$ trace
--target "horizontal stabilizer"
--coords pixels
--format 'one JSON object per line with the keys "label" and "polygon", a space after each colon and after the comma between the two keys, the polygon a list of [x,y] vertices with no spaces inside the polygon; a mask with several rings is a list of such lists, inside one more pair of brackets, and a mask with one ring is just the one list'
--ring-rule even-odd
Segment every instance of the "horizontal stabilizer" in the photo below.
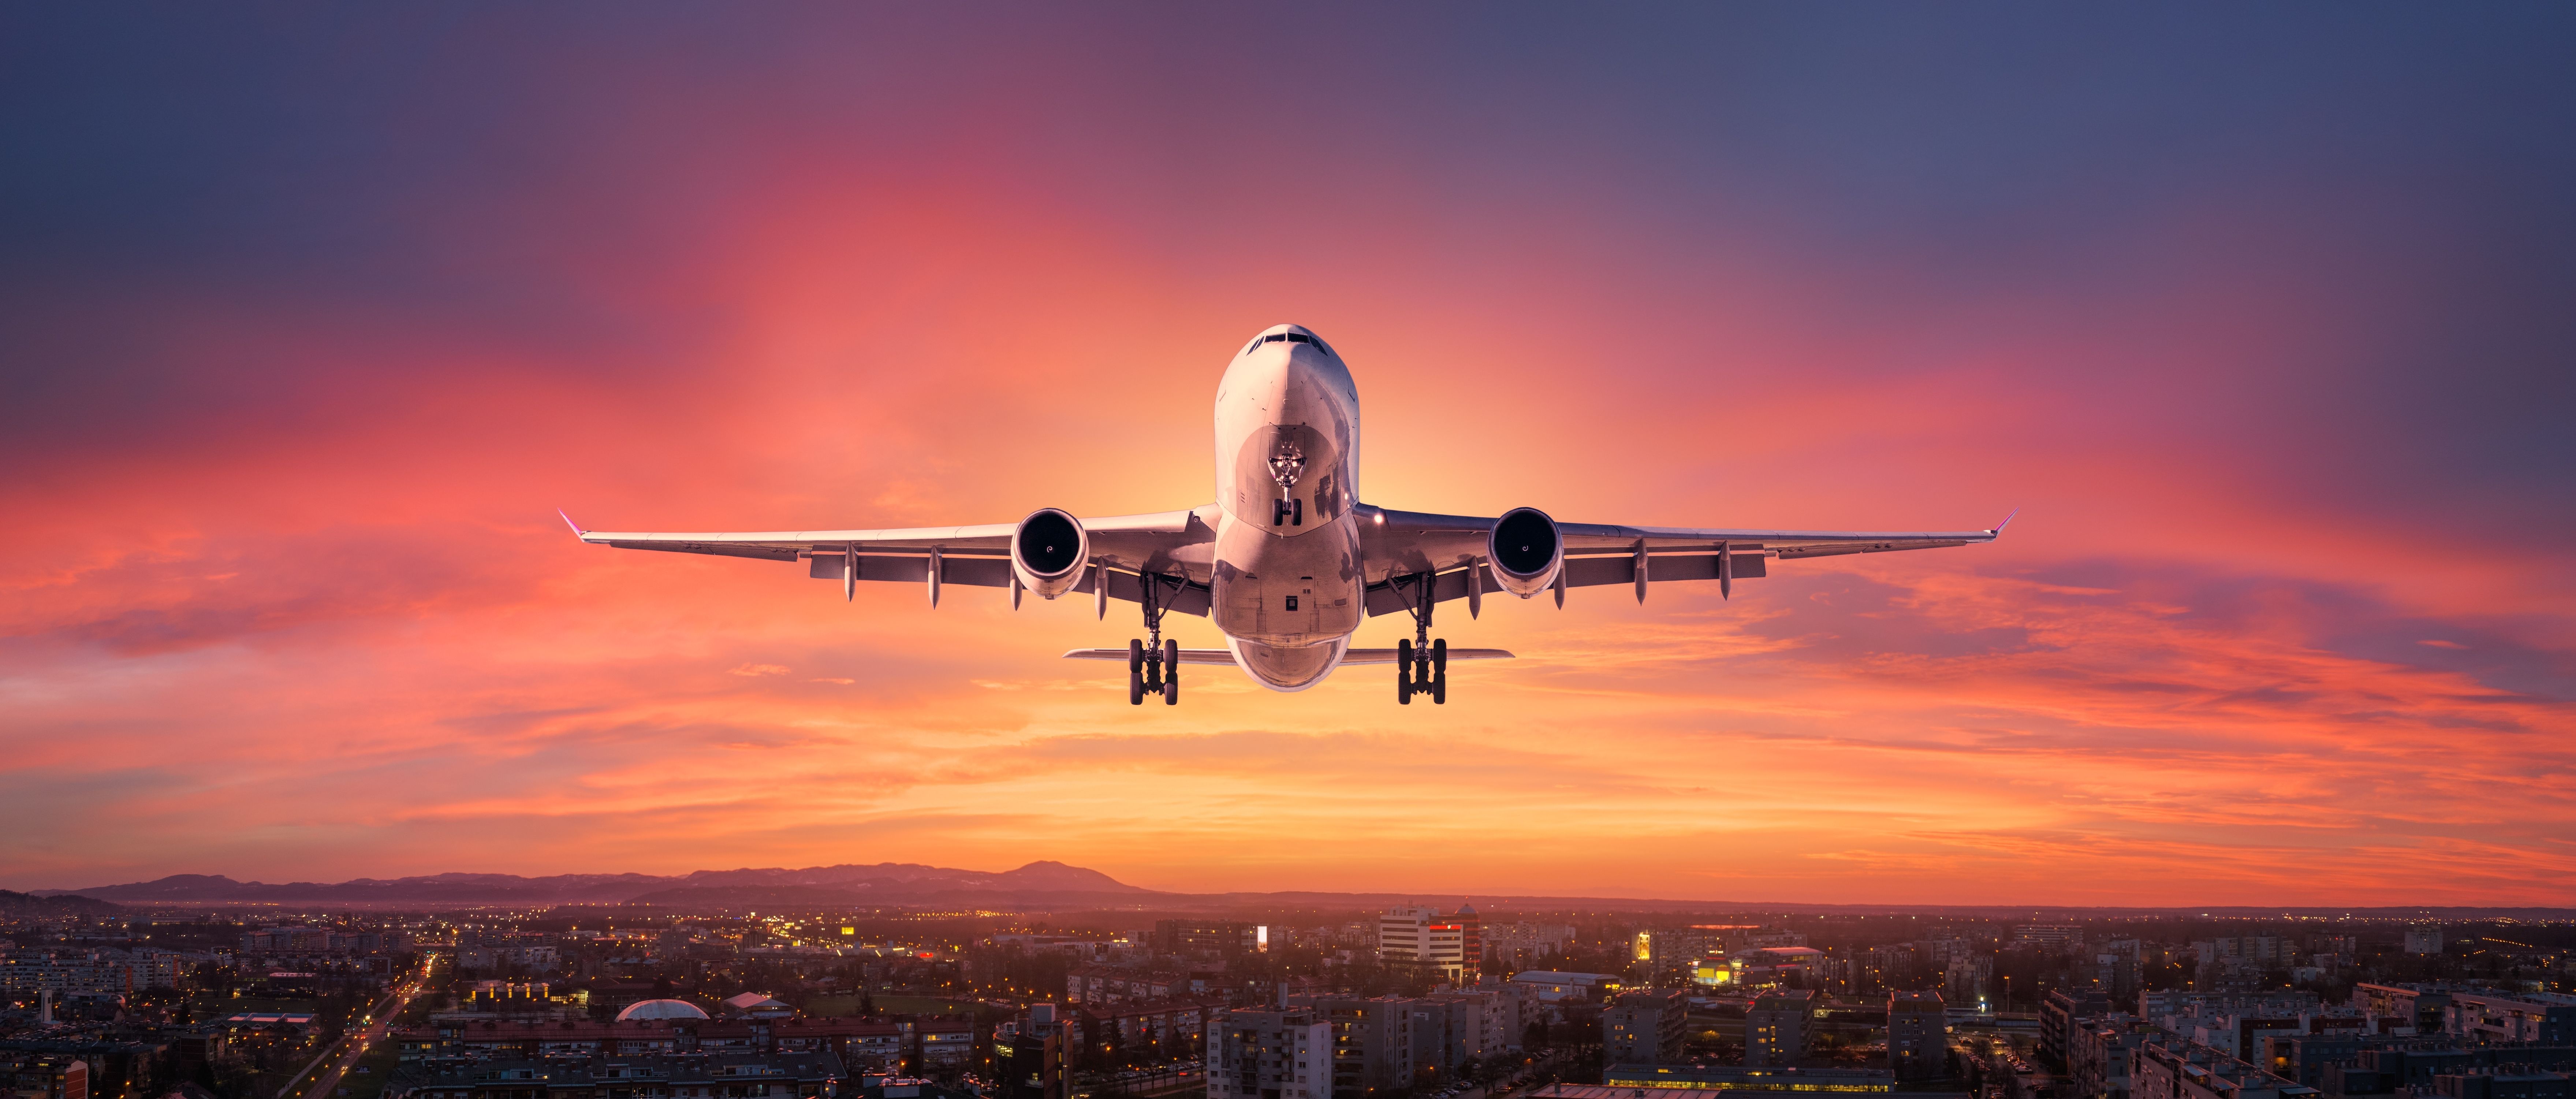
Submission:
{"label": "horizontal stabilizer", "polygon": [[[1236,661],[1231,651],[1223,649],[1181,649],[1179,655],[1182,664],[1206,664],[1233,665]],[[1107,660],[1126,661],[1129,657],[1129,651],[1123,648],[1115,649],[1074,649],[1062,654],[1065,659]]]}
{"label": "horizontal stabilizer", "polygon": [[[1344,665],[1363,664],[1389,664],[1397,662],[1397,650],[1390,648],[1351,648],[1340,663]],[[1448,661],[1501,659],[1514,659],[1514,654],[1506,650],[1486,648],[1448,648],[1445,653]]]}

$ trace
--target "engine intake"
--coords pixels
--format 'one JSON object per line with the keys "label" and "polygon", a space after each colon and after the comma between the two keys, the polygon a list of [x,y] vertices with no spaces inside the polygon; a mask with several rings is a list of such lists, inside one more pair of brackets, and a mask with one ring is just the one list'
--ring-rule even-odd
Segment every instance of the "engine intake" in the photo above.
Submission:
{"label": "engine intake", "polygon": [[1043,508],[1020,521],[1011,543],[1011,567],[1023,587],[1051,601],[1079,584],[1088,556],[1087,532],[1075,517],[1061,509]]}
{"label": "engine intake", "polygon": [[1502,588],[1526,600],[1551,586],[1564,565],[1563,542],[1558,528],[1551,518],[1537,509],[1523,507],[1507,512],[1496,521],[1488,536],[1488,560]]}

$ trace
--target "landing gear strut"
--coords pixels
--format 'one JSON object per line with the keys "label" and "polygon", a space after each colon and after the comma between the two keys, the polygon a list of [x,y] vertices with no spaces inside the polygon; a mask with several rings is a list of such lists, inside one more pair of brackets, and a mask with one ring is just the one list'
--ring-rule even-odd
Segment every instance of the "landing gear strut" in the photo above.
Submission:
{"label": "landing gear strut", "polygon": [[1446,702],[1446,639],[1429,639],[1428,634],[1432,620],[1434,577],[1429,574],[1418,574],[1406,580],[1390,584],[1391,588],[1402,597],[1411,586],[1406,608],[1416,624],[1415,638],[1399,641],[1396,646],[1400,704],[1410,704],[1415,694],[1429,694],[1436,706]]}
{"label": "landing gear strut", "polygon": [[1130,705],[1141,705],[1147,693],[1160,694],[1166,705],[1176,705],[1179,691],[1178,676],[1180,652],[1177,640],[1162,639],[1160,631],[1164,608],[1159,601],[1163,578],[1147,575],[1141,577],[1143,617],[1148,639],[1131,639],[1129,653]]}

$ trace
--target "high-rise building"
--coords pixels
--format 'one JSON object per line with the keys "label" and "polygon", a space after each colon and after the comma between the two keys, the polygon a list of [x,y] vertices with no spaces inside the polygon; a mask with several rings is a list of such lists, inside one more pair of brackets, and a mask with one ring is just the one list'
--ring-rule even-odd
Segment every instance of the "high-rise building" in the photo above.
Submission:
{"label": "high-rise building", "polygon": [[1675,1064],[1681,1060],[1688,1004],[1686,994],[1680,991],[1638,991],[1623,993],[1602,1014],[1604,1058],[1608,1064],[1641,1065]]}
{"label": "high-rise building", "polygon": [[1994,982],[1994,959],[1992,955],[1971,953],[1953,956],[1948,966],[1944,982],[1950,1002],[1966,1005],[1982,1005],[1987,1002]]}
{"label": "high-rise building", "polygon": [[1854,955],[1854,989],[1864,991],[1915,987],[1918,976],[1919,951],[1913,944],[1898,943],[1864,948]]}
{"label": "high-rise building", "polygon": [[1381,961],[1398,966],[1422,967],[1453,983],[1471,983],[1480,975],[1482,959],[1482,931],[1480,918],[1471,906],[1463,906],[1458,913],[1446,916],[1427,906],[1404,906],[1386,910],[1379,918],[1378,950]]}
{"label": "high-rise building", "polygon": [[1208,1099],[1331,1099],[1335,1072],[1333,1025],[1310,1008],[1275,1010],[1238,1009],[1225,1012],[1208,1025],[1205,1043],[1205,1068]]}
{"label": "high-rise building", "polygon": [[1806,1055],[1815,997],[1810,990],[1789,990],[1759,995],[1748,1011],[1745,1024],[1746,1048],[1744,1064],[1749,1067],[1780,1068],[1797,1066]]}
{"label": "high-rise building", "polygon": [[2079,1026],[2110,1012],[2112,1001],[2106,994],[2089,988],[2053,989],[2044,997],[2039,1014],[2039,1035],[2035,1051],[2040,1060],[2053,1071],[2065,1071],[2071,1038]]}
{"label": "high-rise building", "polygon": [[1384,910],[1378,920],[1377,947],[1380,960],[1401,963],[1419,962],[1430,958],[1432,950],[1430,928],[1441,916],[1436,909],[1425,906],[1402,906]]}
{"label": "high-rise building", "polygon": [[1926,1079],[1939,1075],[1947,1065],[1947,1023],[1944,1001],[1935,993],[1898,991],[1890,993],[1887,1011],[1887,1035],[1888,1068],[1900,1079]]}
{"label": "high-rise building", "polygon": [[1068,1055],[1068,1028],[1058,1016],[1056,1004],[1041,1003],[1030,1006],[1026,1019],[1007,1037],[998,1039],[994,1048],[1001,1099],[1067,1099],[1071,1094],[1071,1071],[1075,1058]]}
{"label": "high-rise building", "polygon": [[1401,997],[1316,996],[1288,996],[1282,1007],[1310,1010],[1332,1027],[1332,1093],[1342,1099],[1358,1099],[1410,1089],[1415,1065],[1411,1041],[1412,1001]]}

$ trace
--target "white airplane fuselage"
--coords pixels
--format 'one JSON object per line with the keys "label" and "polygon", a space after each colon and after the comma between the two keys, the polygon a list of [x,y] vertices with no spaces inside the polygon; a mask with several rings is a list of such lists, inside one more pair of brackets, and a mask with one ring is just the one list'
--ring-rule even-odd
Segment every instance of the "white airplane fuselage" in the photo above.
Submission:
{"label": "white airplane fuselage", "polygon": [[1284,325],[1267,330],[1234,359],[1223,376],[1215,404],[1216,488],[1220,512],[1212,561],[1210,614],[1242,669],[1272,690],[1299,691],[1323,681],[1339,663],[1363,617],[1364,563],[1355,506],[1360,423],[1355,384],[1340,357],[1303,327]]}

